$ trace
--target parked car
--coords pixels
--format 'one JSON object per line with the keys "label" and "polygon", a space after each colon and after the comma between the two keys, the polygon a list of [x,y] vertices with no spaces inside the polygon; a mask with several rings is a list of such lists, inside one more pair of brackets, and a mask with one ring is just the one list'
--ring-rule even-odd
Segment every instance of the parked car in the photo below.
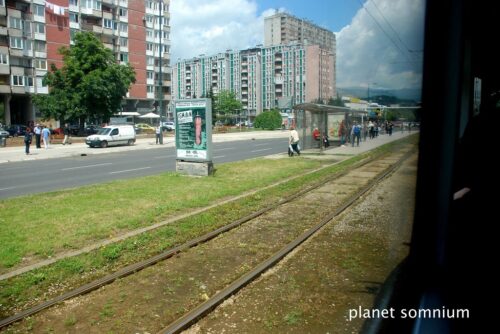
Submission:
{"label": "parked car", "polygon": [[175,130],[175,123],[171,121],[167,121],[162,123],[162,129],[164,130],[171,131]]}
{"label": "parked car", "polygon": [[0,128],[0,137],[4,137],[6,138],[10,136],[10,135],[9,131],[5,130],[4,128]]}
{"label": "parked car", "polygon": [[135,129],[137,133],[149,133],[147,134],[155,133],[155,128],[145,123],[139,123],[135,125]]}
{"label": "parked car", "polygon": [[9,132],[10,136],[16,137],[19,136],[24,136],[24,135],[26,132],[27,126],[23,125],[15,124],[11,125],[6,129]]}
{"label": "parked car", "polygon": [[88,137],[88,135],[96,134],[102,127],[92,124],[90,124],[85,127],[85,133]]}
{"label": "parked car", "polygon": [[108,146],[125,145],[132,145],[135,143],[136,139],[134,127],[131,125],[114,125],[101,128],[97,133],[86,138],[86,144],[92,147],[100,147],[104,148]]}

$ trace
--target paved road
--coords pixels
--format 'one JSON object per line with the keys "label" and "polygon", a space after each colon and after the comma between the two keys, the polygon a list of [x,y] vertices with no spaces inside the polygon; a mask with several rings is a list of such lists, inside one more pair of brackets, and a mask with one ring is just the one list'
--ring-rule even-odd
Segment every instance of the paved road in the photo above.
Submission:
{"label": "paved road", "polygon": [[[39,193],[104,182],[112,180],[130,178],[156,174],[167,171],[175,171],[175,148],[171,145],[149,145],[143,149],[126,148],[90,149],[85,147],[77,148],[76,144],[72,148],[73,154],[64,155],[62,151],[51,159],[44,159],[28,156],[27,160],[4,163],[0,165],[0,199],[8,198],[33,193]],[[215,164],[286,152],[287,138],[280,134],[279,138],[265,138],[257,139],[249,137],[234,141],[230,139],[214,144],[213,159]],[[40,157],[44,154],[56,154],[52,152],[41,151]],[[78,155],[77,152],[86,152]]]}

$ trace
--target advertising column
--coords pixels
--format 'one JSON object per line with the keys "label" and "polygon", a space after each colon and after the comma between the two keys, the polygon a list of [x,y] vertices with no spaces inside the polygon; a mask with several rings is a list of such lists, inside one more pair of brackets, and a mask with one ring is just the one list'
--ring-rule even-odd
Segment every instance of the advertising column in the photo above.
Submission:
{"label": "advertising column", "polygon": [[175,102],[175,124],[177,171],[191,175],[211,175],[212,165],[212,120],[210,99],[190,99],[188,100],[179,100]]}

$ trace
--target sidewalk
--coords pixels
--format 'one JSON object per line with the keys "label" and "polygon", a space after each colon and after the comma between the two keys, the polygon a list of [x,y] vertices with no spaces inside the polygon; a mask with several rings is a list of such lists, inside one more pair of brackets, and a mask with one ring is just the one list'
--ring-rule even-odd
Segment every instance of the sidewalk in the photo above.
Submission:
{"label": "sidewalk", "polygon": [[390,142],[403,138],[413,134],[415,134],[419,131],[414,131],[410,132],[406,131],[404,133],[397,131],[390,136],[386,134],[380,135],[373,139],[369,139],[368,137],[366,141],[361,141],[359,147],[355,146],[353,147],[348,142],[344,147],[336,146],[331,146],[321,152],[318,148],[302,150],[300,154],[307,155],[311,155],[324,156],[326,157],[334,155],[345,156],[351,156],[366,152]]}
{"label": "sidewalk", "polygon": [[[0,163],[46,159],[96,154],[101,154],[134,150],[140,150],[157,148],[162,147],[175,147],[175,137],[171,136],[167,136],[163,138],[164,145],[157,145],[155,137],[143,138],[137,138],[135,145],[129,146],[121,146],[102,148],[90,148],[84,143],[74,143],[70,145],[54,144],[49,146],[46,151],[43,147],[43,143],[41,149],[36,149],[33,142],[30,148],[30,155],[25,155],[24,146],[14,146],[0,147]],[[213,142],[215,143],[239,140],[280,138],[288,138],[289,131],[281,130],[275,131],[256,131],[215,134],[212,137]]]}

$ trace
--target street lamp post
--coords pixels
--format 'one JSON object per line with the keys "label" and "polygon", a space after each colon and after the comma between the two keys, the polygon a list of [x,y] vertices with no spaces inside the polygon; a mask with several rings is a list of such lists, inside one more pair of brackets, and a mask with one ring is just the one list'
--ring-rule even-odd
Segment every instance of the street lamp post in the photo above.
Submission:
{"label": "street lamp post", "polygon": [[159,6],[159,19],[158,17],[159,23],[159,86],[159,113],[160,119],[159,117],[160,127],[160,135],[159,140],[160,144],[163,144],[163,89],[162,66],[163,48],[162,43],[163,35],[162,37],[163,15],[163,8],[164,4],[162,0],[159,0],[158,4]]}

